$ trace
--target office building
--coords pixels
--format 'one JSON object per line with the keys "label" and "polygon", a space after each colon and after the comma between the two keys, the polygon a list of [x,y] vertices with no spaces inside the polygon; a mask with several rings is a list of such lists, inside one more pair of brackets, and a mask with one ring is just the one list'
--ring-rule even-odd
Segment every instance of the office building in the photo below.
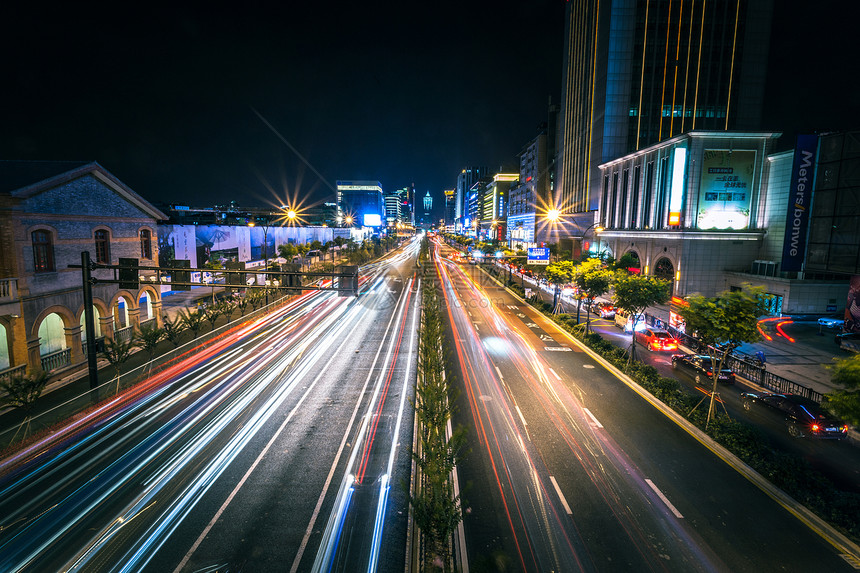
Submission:
{"label": "office building", "polygon": [[663,0],[581,0],[567,3],[557,183],[563,212],[582,213],[598,209],[602,182],[598,165],[693,130],[751,130],[760,128],[772,11],[772,0],[710,0],[704,3]]}
{"label": "office building", "polygon": [[467,226],[464,219],[469,218],[469,193],[475,183],[487,175],[488,171],[486,167],[465,167],[458,175],[456,188],[455,219],[461,228]]}
{"label": "office building", "polygon": [[345,221],[352,220],[352,226],[381,227],[384,223],[385,209],[382,186],[378,181],[337,181],[337,198],[338,220]]}

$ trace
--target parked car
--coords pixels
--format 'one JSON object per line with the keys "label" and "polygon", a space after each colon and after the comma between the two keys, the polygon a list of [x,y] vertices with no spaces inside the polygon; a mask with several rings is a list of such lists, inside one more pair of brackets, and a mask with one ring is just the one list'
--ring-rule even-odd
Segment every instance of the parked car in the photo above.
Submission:
{"label": "parked car", "polygon": [[636,341],[643,345],[650,351],[673,350],[677,351],[679,347],[679,342],[668,332],[662,329],[650,327],[647,327],[641,330],[637,330],[634,334]]}
{"label": "parked car", "polygon": [[[615,324],[626,333],[629,333],[633,331],[633,324],[632,315],[630,315],[622,309],[616,309],[616,312],[614,316]],[[640,330],[647,327],[644,314],[639,314],[636,324],[636,329]]]}
{"label": "parked car", "polygon": [[743,392],[741,395],[744,409],[748,411],[758,410],[765,414],[782,420],[786,423],[788,432],[791,436],[799,438],[804,436],[826,439],[844,439],[848,437],[848,426],[842,421],[823,411],[820,405],[813,401],[793,394],[784,394]]}
{"label": "parked car", "polygon": [[602,318],[614,318],[616,313],[616,308],[610,303],[605,302],[599,303],[595,306],[595,313],[598,314]]}
{"label": "parked car", "polygon": [[823,327],[828,328],[843,328],[845,323],[844,317],[832,318],[834,317],[823,317],[818,319],[818,324]]}
{"label": "parked car", "polygon": [[[711,357],[707,355],[693,354],[678,354],[672,356],[672,365],[674,369],[686,371],[692,375],[697,384],[704,384],[713,379],[713,373]],[[735,384],[735,374],[729,367],[723,367],[718,377],[718,381],[728,384]]]}

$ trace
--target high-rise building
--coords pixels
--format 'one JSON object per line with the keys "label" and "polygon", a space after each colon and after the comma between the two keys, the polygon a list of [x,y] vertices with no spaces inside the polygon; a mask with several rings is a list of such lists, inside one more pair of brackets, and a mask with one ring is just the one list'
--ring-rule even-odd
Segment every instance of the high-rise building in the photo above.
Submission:
{"label": "high-rise building", "polygon": [[383,198],[383,192],[380,181],[337,181],[337,209],[338,221],[348,221],[351,217],[352,224],[357,226],[378,227],[383,225],[385,217],[385,208]]}
{"label": "high-rise building", "polygon": [[445,204],[444,219],[446,227],[450,227],[449,231],[453,233],[454,229],[456,198],[456,189],[444,190]]}
{"label": "high-rise building", "polygon": [[598,165],[692,130],[745,130],[760,129],[773,0],[710,0],[704,3],[664,0],[580,0],[567,3],[557,183],[563,212],[577,213],[599,209],[601,175]]}
{"label": "high-rise building", "polygon": [[468,206],[469,192],[474,184],[487,175],[488,171],[486,167],[465,167],[458,175],[456,189],[455,218],[462,226],[465,220],[469,215]]}
{"label": "high-rise building", "polygon": [[385,221],[387,226],[392,227],[396,226],[401,220],[401,199],[398,191],[384,193],[385,215]]}

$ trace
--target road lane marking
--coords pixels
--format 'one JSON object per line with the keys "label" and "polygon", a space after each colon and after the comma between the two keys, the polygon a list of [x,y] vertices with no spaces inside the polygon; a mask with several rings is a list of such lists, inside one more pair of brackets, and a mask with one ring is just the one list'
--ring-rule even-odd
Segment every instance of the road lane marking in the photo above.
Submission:
{"label": "road lane marking", "polygon": [[515,407],[520,418],[524,426],[526,426],[528,425],[519,407],[515,403]]}
{"label": "road lane marking", "polygon": [[683,519],[683,515],[679,512],[667,498],[657,487],[651,480],[646,478],[645,481],[649,486],[658,496],[672,512],[678,519]]}
{"label": "road lane marking", "polygon": [[583,408],[583,411],[589,416],[596,426],[598,428],[603,428],[603,426],[597,419],[591,411],[587,408]]}
{"label": "road lane marking", "polygon": [[479,327],[478,324],[474,324],[474,327],[476,331],[479,331]]}
{"label": "road lane marking", "polygon": [[503,379],[503,376],[498,366],[496,365],[495,364],[495,368],[498,375],[500,379]]}
{"label": "road lane marking", "polygon": [[554,476],[550,476],[550,479],[558,496],[559,496],[561,502],[565,510],[568,515],[572,515],[572,511],[556,480]]}
{"label": "road lane marking", "polygon": [[561,381],[562,379],[554,370],[554,369],[550,367],[549,370],[555,377],[557,380]]}
{"label": "road lane marking", "polygon": [[557,351],[566,352],[570,352],[573,350],[569,347],[564,347],[558,346],[556,347],[544,347],[545,351]]}
{"label": "road lane marking", "polygon": [[583,367],[587,369],[591,369],[595,368],[595,366],[590,364],[584,364]]}

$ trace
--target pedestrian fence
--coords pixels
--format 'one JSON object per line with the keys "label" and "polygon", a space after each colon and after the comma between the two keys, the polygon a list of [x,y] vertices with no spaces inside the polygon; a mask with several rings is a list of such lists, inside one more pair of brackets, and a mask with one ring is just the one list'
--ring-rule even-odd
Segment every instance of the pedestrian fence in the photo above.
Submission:
{"label": "pedestrian fence", "polygon": [[[734,352],[727,357],[725,366],[729,368],[737,375],[775,393],[791,393],[812,400],[818,403],[822,403],[822,394],[808,387],[768,371],[765,364],[761,363],[753,358],[738,352]],[[645,317],[647,324],[667,330],[684,345],[698,352],[706,353],[708,349],[704,347],[697,339],[668,325],[663,321],[646,312]]]}

